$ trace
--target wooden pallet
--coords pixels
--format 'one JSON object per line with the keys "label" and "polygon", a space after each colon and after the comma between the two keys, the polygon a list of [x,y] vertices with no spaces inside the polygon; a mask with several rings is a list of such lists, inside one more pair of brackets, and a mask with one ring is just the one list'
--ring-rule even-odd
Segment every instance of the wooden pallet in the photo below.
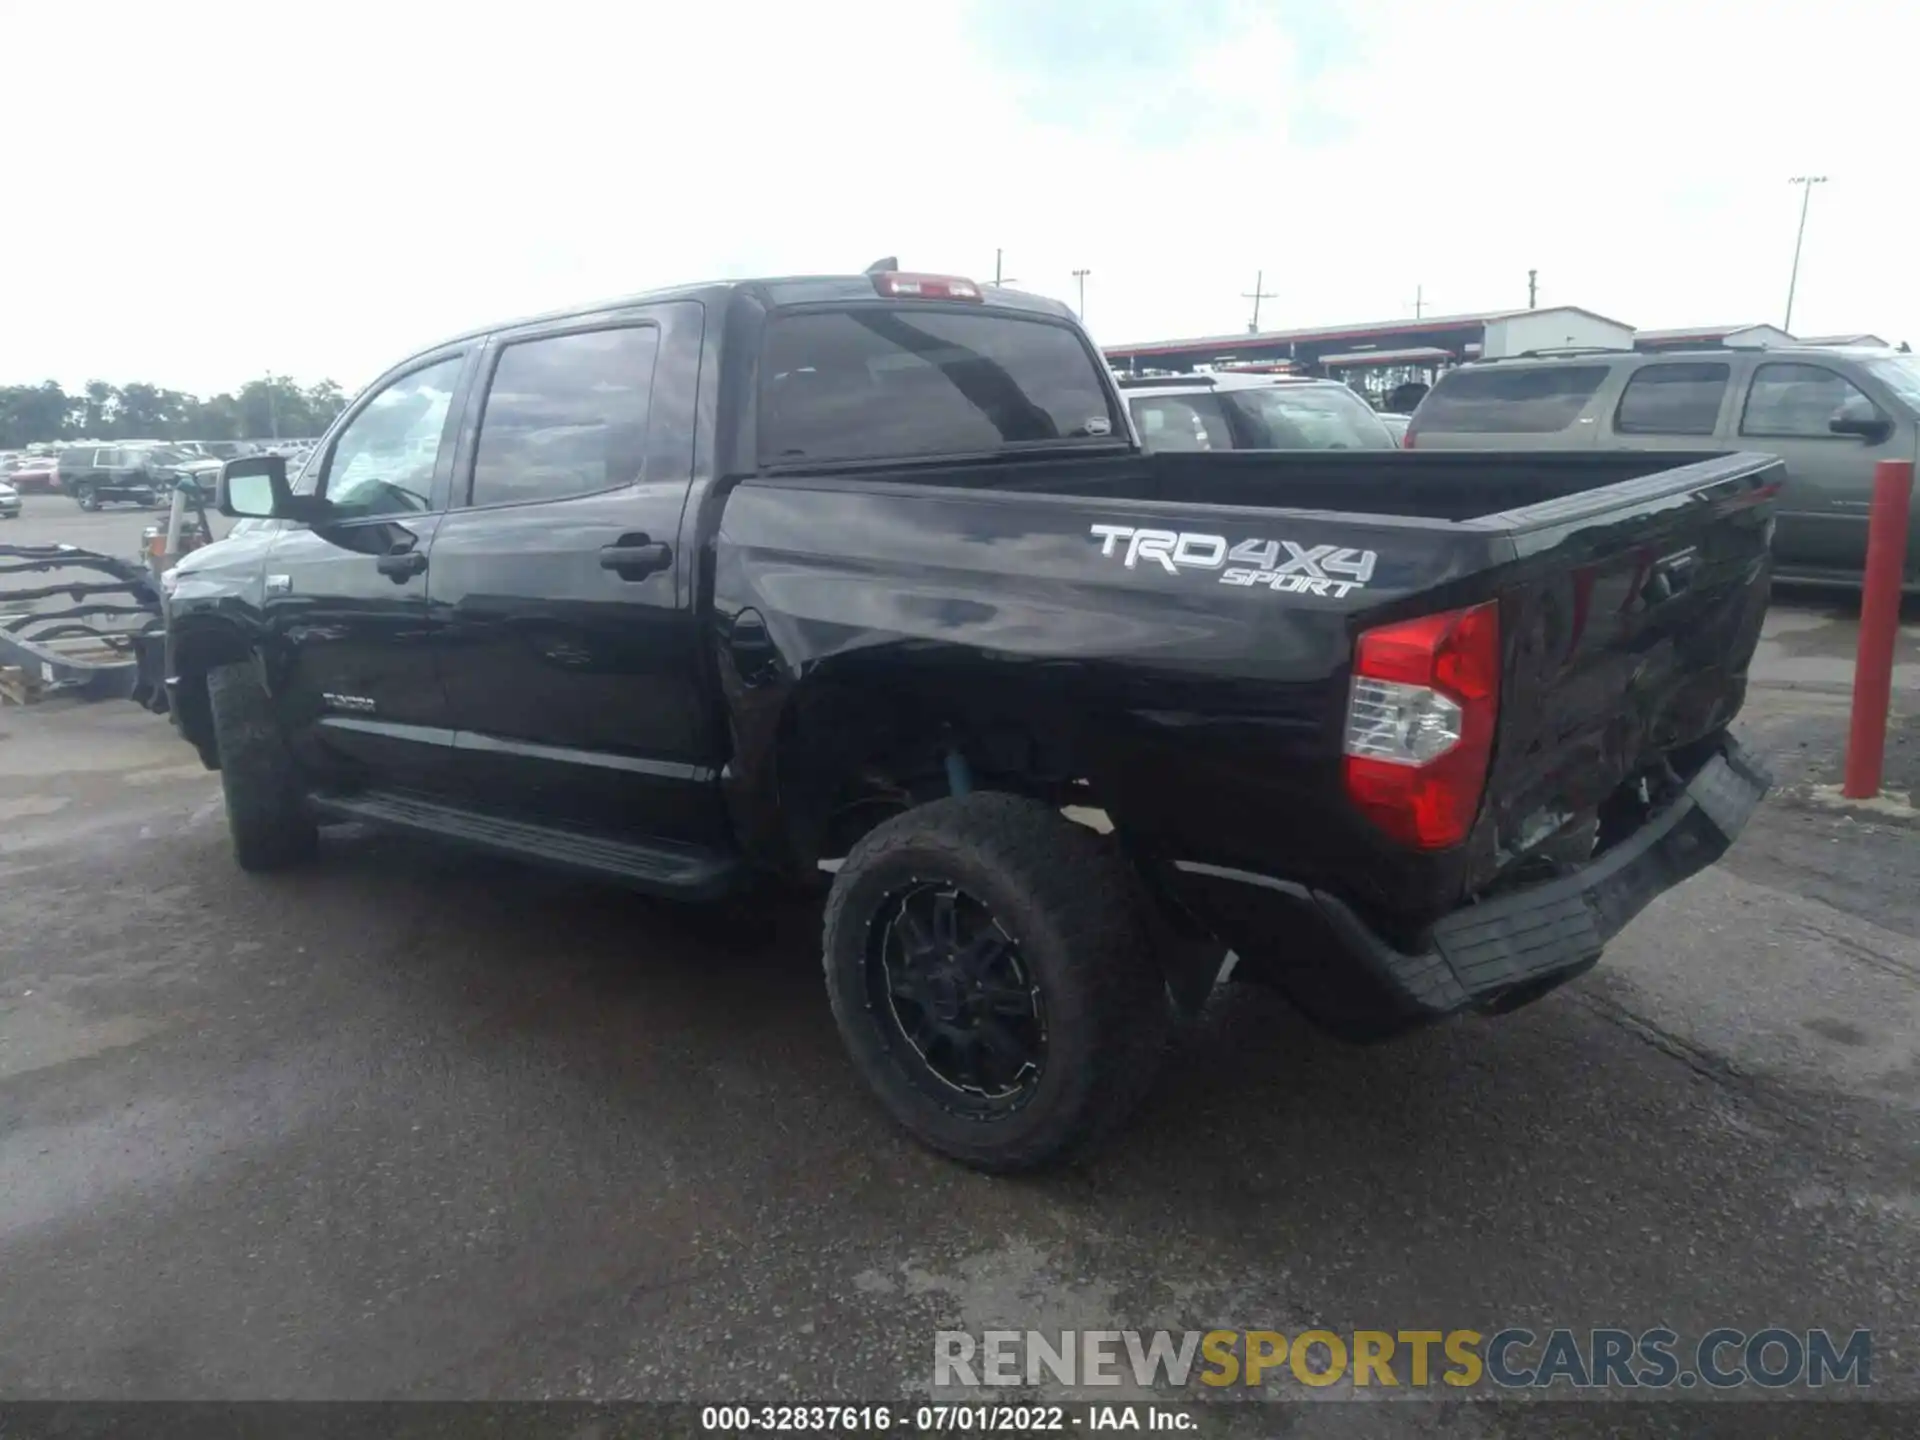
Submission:
{"label": "wooden pallet", "polygon": [[[39,702],[70,688],[51,684],[40,674],[25,666],[0,666],[0,701],[22,706]],[[44,648],[74,661],[97,664],[124,664],[129,658],[128,653],[112,648],[94,637],[80,636],[46,642]]]}

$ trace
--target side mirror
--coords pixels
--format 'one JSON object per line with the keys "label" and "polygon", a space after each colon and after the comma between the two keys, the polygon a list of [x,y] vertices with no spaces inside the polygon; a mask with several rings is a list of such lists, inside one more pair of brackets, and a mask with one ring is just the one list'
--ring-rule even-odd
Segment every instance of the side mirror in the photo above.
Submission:
{"label": "side mirror", "polygon": [[1849,410],[1833,416],[1829,422],[1829,433],[1841,436],[1854,436],[1872,444],[1878,444],[1889,438],[1893,431],[1893,426],[1887,418],[1875,411]]}
{"label": "side mirror", "polygon": [[222,467],[217,488],[217,509],[224,515],[237,518],[280,518],[286,515],[291,497],[284,458],[272,455],[260,455],[229,460]]}

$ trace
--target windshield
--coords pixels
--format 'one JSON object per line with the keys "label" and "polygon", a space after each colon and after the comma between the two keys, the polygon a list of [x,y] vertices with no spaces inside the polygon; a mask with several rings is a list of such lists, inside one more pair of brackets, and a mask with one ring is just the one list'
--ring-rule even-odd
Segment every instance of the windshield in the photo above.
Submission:
{"label": "windshield", "polygon": [[1896,358],[1880,358],[1865,362],[1868,370],[1891,390],[1915,415],[1920,415],[1920,357],[1903,356]]}
{"label": "windshield", "polygon": [[1251,436],[1248,448],[1289,449],[1397,449],[1396,439],[1365,402],[1341,385],[1302,385],[1225,392],[1221,397],[1246,423]]}
{"label": "windshield", "polygon": [[1076,330],[1044,319],[883,305],[839,311],[809,311],[780,316],[770,325],[763,356],[758,448],[762,464],[977,454],[1042,442],[1108,440],[1118,432],[1100,364]]}

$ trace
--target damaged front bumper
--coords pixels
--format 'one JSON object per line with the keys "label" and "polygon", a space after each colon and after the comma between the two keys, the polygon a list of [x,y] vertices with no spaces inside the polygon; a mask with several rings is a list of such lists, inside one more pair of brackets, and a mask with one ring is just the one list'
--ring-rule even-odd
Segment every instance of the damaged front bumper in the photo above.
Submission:
{"label": "damaged front bumper", "polygon": [[1240,948],[1256,974],[1282,987],[1316,1022],[1354,1039],[1379,1039],[1460,1010],[1503,1012],[1529,1002],[1593,966],[1609,941],[1658,896],[1724,856],[1770,788],[1770,776],[1728,736],[1673,800],[1603,853],[1564,876],[1512,889],[1458,909],[1431,927],[1425,949],[1412,954],[1388,944],[1355,910],[1336,896],[1277,878],[1199,862],[1175,862],[1194,908],[1214,917],[1223,934],[1272,936],[1272,944]]}

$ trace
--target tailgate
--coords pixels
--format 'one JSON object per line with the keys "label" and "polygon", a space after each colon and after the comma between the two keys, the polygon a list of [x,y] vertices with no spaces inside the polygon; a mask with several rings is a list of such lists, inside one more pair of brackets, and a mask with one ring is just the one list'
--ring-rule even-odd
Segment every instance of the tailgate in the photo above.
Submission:
{"label": "tailgate", "polygon": [[1656,789],[1669,759],[1685,764],[1685,747],[1721,731],[1739,711],[1768,599],[1774,498],[1783,470],[1773,457],[1742,454],[1684,463],[1663,472],[1490,518],[1511,528],[1520,559],[1513,579],[1501,596],[1506,656],[1499,720],[1469,885],[1474,891],[1526,858],[1559,851],[1580,859],[1598,829],[1601,805],[1631,780],[1650,777]]}

